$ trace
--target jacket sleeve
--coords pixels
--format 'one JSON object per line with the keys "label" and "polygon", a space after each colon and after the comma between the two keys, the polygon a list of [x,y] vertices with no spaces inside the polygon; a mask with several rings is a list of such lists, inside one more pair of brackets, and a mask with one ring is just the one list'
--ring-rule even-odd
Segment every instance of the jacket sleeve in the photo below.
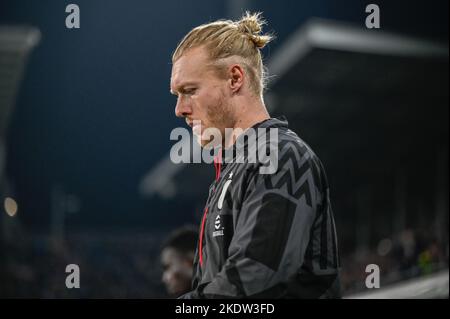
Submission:
{"label": "jacket sleeve", "polygon": [[306,248],[309,241],[311,227],[313,223],[318,205],[322,199],[318,180],[319,172],[317,167],[308,153],[300,154],[291,148],[280,153],[277,171],[272,174],[260,174],[258,170],[249,179],[249,183],[242,202],[242,207],[235,221],[234,234],[229,247],[228,258],[221,270],[211,282],[200,286],[196,290],[186,294],[183,298],[271,298],[282,297],[285,292],[287,283],[297,274],[303,262]]}

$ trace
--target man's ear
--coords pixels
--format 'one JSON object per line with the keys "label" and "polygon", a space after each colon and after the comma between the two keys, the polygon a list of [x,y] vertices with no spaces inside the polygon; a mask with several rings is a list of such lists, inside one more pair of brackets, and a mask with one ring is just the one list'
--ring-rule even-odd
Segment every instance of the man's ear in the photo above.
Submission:
{"label": "man's ear", "polygon": [[244,81],[244,70],[239,64],[235,64],[230,67],[229,71],[230,79],[230,86],[232,90],[233,94],[234,93],[238,92],[243,85]]}

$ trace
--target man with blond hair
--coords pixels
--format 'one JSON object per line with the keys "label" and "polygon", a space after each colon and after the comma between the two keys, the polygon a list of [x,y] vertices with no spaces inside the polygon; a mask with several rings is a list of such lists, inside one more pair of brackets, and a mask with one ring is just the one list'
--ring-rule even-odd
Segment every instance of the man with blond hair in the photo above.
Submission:
{"label": "man with blond hair", "polygon": [[[200,225],[198,242],[194,263],[194,275],[191,290],[181,298],[340,298],[339,277],[339,258],[334,219],[331,207],[328,183],[324,169],[319,159],[304,141],[289,129],[285,118],[271,118],[264,103],[263,92],[266,82],[266,74],[260,50],[272,39],[272,35],[262,34],[263,21],[260,14],[247,13],[238,21],[221,20],[199,26],[190,31],[179,44],[172,57],[171,93],[177,96],[175,111],[176,115],[184,118],[203,147],[219,150],[215,159],[216,177],[211,185]],[[275,151],[276,157],[269,162],[262,160],[263,156],[250,161],[244,157],[254,151],[266,150],[265,146]],[[220,140],[215,139],[210,128],[219,133]],[[271,165],[270,173],[260,169]]]}

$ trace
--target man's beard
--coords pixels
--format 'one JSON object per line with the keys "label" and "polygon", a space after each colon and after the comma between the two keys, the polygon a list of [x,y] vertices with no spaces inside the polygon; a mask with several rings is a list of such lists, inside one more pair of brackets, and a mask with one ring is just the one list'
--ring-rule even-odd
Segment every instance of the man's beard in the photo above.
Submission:
{"label": "man's beard", "polygon": [[[233,128],[235,124],[234,109],[232,105],[225,102],[225,99],[223,93],[217,103],[214,107],[209,107],[207,114],[209,120],[210,126],[204,130],[202,128],[202,136],[197,136],[197,140],[202,147],[209,148],[215,148],[223,145],[225,136],[225,128]],[[214,136],[210,136],[210,134],[205,134],[205,130],[212,128],[217,129],[217,133],[220,134],[220,141]],[[214,133],[213,130],[209,130],[210,133]]]}

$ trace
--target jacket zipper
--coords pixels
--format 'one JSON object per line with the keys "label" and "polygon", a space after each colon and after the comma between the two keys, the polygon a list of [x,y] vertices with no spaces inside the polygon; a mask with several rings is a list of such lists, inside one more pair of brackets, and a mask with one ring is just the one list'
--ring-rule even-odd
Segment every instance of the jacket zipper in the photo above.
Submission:
{"label": "jacket zipper", "polygon": [[[203,241],[205,224],[208,211],[209,201],[208,201],[205,207],[201,225],[201,228],[199,242],[199,261],[201,268],[203,265]],[[222,165],[222,149],[219,149],[218,155],[214,158],[214,164],[216,176],[215,177],[215,184],[213,189],[213,193],[214,193],[220,177]]]}

